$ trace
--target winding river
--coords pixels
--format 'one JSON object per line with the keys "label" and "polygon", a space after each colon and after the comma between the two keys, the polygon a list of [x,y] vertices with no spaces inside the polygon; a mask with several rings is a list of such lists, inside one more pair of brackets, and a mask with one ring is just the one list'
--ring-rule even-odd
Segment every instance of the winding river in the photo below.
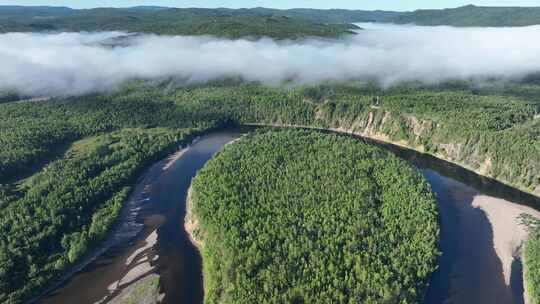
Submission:
{"label": "winding river", "polygon": [[[185,198],[192,178],[208,159],[224,145],[239,137],[250,129],[232,129],[210,133],[175,155],[152,166],[138,183],[117,228],[112,233],[101,252],[61,286],[39,301],[46,304],[85,303],[107,303],[131,284],[151,275],[160,275],[163,303],[167,304],[186,303],[202,303],[203,294],[200,256],[189,240],[183,227],[185,211]],[[486,213],[473,203],[478,196],[497,198],[536,208],[540,207],[540,200],[532,196],[439,159],[395,146],[369,140],[360,139],[385,148],[407,160],[420,169],[431,185],[436,194],[439,205],[441,226],[441,238],[440,247],[443,253],[439,260],[439,268],[433,275],[426,297],[426,303],[514,303],[523,304],[523,290],[521,266],[517,258],[512,265],[509,281],[505,280],[503,266],[494,246],[493,229]]]}

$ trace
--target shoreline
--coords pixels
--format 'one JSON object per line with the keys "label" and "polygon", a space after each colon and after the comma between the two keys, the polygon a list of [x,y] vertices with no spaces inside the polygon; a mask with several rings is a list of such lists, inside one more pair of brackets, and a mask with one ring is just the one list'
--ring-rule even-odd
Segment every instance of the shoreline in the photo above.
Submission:
{"label": "shoreline", "polygon": [[[472,207],[482,210],[486,215],[492,227],[493,233],[493,246],[501,262],[503,270],[503,274],[506,285],[510,286],[512,271],[512,266],[515,261],[522,262],[522,247],[528,237],[528,232],[525,226],[520,223],[519,217],[523,214],[528,214],[540,220],[540,212],[529,207],[524,206],[501,199],[483,195],[476,195],[472,203]],[[523,272],[524,303],[527,304],[527,285]]]}
{"label": "shoreline", "polygon": [[120,279],[114,282],[109,286],[109,290],[113,293],[126,288],[128,286],[148,275],[155,269],[155,265],[151,265],[160,257],[152,251],[157,243],[157,229],[151,232],[144,240],[140,247],[138,248],[129,255],[125,261],[126,271]]}
{"label": "shoreline", "polygon": [[185,146],[187,147],[182,148],[168,157],[167,158],[162,168],[163,171],[166,171],[172,167],[176,161],[180,159],[187,151],[189,149],[189,145]]}
{"label": "shoreline", "polygon": [[[512,270],[512,265],[516,261],[525,266],[523,257],[522,248],[528,237],[528,231],[519,221],[520,214],[529,214],[540,220],[540,211],[536,210],[532,207],[526,206],[517,201],[515,202],[486,195],[476,195],[472,203],[472,207],[482,210],[486,214],[493,230],[493,245],[497,255],[501,262],[503,270],[502,274],[506,285],[510,287]],[[352,129],[340,128],[326,128],[309,126],[285,124],[246,123],[242,125],[250,126],[288,128],[299,128],[304,129],[335,132],[341,134],[355,136],[415,151],[455,165],[472,172],[479,176],[491,179],[504,185],[518,190],[540,199],[540,192],[514,185],[508,181],[485,174],[482,168],[474,169],[469,166],[443,156],[445,155],[428,153],[422,149],[411,145],[406,141],[392,141],[388,135],[370,130],[359,132]],[[523,267],[523,273],[521,273],[523,288],[523,295],[524,303],[529,304],[528,300],[527,283],[525,275],[527,267]],[[534,189],[540,189],[539,185]]]}
{"label": "shoreline", "polygon": [[198,219],[193,213],[193,202],[192,198],[193,188],[191,184],[187,192],[186,202],[186,214],[184,220],[184,228],[188,236],[191,243],[196,247],[199,252],[201,252],[204,246],[204,242],[201,238],[196,235],[200,233],[200,224]]}
{"label": "shoreline", "polygon": [[203,303],[204,301],[204,291],[206,288],[206,283],[204,273],[204,263],[202,255],[202,251],[204,247],[204,242],[201,237],[197,237],[197,234],[201,233],[199,219],[193,214],[193,201],[192,197],[193,193],[193,186],[194,185],[190,184],[187,194],[186,199],[186,211],[184,221],[184,228],[189,239],[191,243],[199,253],[201,260],[201,277],[203,285]]}
{"label": "shoreline", "polygon": [[[57,292],[63,290],[87,267],[97,261],[112,248],[122,242],[136,237],[144,232],[144,224],[138,223],[139,212],[147,202],[142,198],[150,189],[148,185],[152,178],[153,172],[155,172],[163,161],[161,161],[156,164],[151,165],[138,177],[130,194],[127,199],[123,204],[121,211],[107,235],[106,239],[94,249],[91,250],[86,257],[82,258],[79,262],[68,270],[49,287],[44,289],[40,294],[29,300],[25,303],[36,303],[40,302],[49,303],[54,303],[55,298],[58,296]],[[120,239],[116,239],[121,235]]]}
{"label": "shoreline", "polygon": [[[55,292],[64,290],[76,276],[87,267],[98,260],[113,247],[131,238],[135,243],[127,247],[131,250],[115,258],[114,261],[126,257],[122,260],[124,269],[121,276],[116,281],[108,283],[105,294],[97,303],[114,301],[124,290],[154,274],[155,264],[159,256],[153,252],[158,239],[156,232],[162,223],[162,218],[146,217],[141,214],[141,210],[147,205],[148,201],[145,197],[151,190],[150,184],[154,177],[171,168],[187,151],[193,140],[179,142],[179,150],[158,161],[147,167],[137,179],[129,196],[122,206],[122,210],[111,230],[107,235],[107,239],[96,249],[74,267],[69,270],[59,281],[34,298],[29,300],[28,303],[34,303],[41,301],[54,303],[55,299],[60,295]],[[124,226],[129,227],[133,226],[136,228],[129,228],[128,236],[123,230]],[[119,234],[124,235],[122,240],[116,239]],[[141,254],[145,255],[141,258],[136,258]],[[137,261],[140,265],[132,265]]]}

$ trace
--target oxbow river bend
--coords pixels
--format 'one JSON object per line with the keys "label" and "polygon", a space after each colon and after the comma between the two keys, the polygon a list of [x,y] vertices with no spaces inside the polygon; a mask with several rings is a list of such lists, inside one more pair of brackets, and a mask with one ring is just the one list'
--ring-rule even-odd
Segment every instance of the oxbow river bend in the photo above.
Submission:
{"label": "oxbow river bend", "polygon": [[[186,193],[194,175],[221,147],[248,132],[252,128],[217,131],[204,136],[172,158],[160,162],[151,167],[139,181],[124,211],[118,226],[96,256],[83,265],[81,270],[38,302],[49,304],[78,303],[107,303],[132,283],[151,275],[160,275],[162,286],[160,292],[163,296],[163,303],[171,304],[184,303],[189,304],[202,303],[203,296],[201,266],[201,259],[195,247],[191,244],[183,226]],[[505,282],[502,264],[494,248],[492,227],[486,214],[471,204],[476,196],[483,195],[498,198],[539,208],[540,202],[537,198],[439,159],[395,146],[358,138],[389,150],[407,160],[420,169],[431,185],[436,194],[440,212],[441,230],[440,248],[444,253],[439,259],[439,268],[433,275],[426,297],[426,303],[523,303],[523,286],[520,260],[513,262],[509,282]]]}

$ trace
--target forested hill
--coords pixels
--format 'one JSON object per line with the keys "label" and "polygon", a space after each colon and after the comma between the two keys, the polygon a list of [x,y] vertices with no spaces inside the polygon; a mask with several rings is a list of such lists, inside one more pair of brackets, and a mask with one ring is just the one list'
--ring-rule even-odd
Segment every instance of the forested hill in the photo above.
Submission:
{"label": "forested hill", "polygon": [[254,8],[247,11],[252,11],[250,12],[266,15],[286,16],[293,18],[300,18],[310,20],[314,22],[333,23],[348,23],[371,22],[386,22],[391,19],[403,14],[402,12],[375,10],[377,11],[358,10],[334,9],[327,10],[319,9],[307,9],[303,8],[283,10],[264,8]]}
{"label": "forested hill", "polygon": [[457,8],[438,10],[418,10],[414,12],[400,15],[388,20],[394,23],[406,24],[411,23],[419,25],[442,25],[459,26],[463,27],[468,26],[491,27],[516,26],[524,26],[540,24],[540,7],[486,7],[470,5]]}
{"label": "forested hill", "polygon": [[154,6],[140,6],[129,8],[118,8],[114,9],[106,8],[101,8],[86,10],[78,10],[65,7],[29,6],[0,6],[0,20],[9,17],[22,17],[20,16],[45,18],[87,15],[96,15],[106,10],[111,14],[118,15],[138,13],[142,15],[151,14],[158,16],[168,16],[175,15],[179,17],[183,17],[191,15],[204,16],[219,16],[223,15],[232,16],[263,16],[267,17],[276,16],[284,16],[292,18],[298,18],[314,22],[327,23],[344,23],[367,22],[383,22],[403,14],[402,12],[387,11],[375,10],[377,11],[359,10],[335,9],[314,9],[300,8],[284,10],[260,7],[247,9],[238,9],[218,8],[214,9],[194,8],[173,8]]}
{"label": "forested hill", "polygon": [[17,31],[21,32],[40,31],[84,31],[117,30],[137,32],[149,32],[159,34],[208,34],[228,37],[257,36],[268,36],[278,38],[295,38],[307,36],[336,36],[349,32],[351,23],[370,22],[382,22],[404,24],[466,26],[524,26],[540,24],[540,7],[488,7],[470,5],[456,8],[431,10],[419,10],[412,12],[379,11],[335,9],[328,10],[303,8],[284,10],[266,8],[236,9],[220,8],[214,9],[192,8],[172,8],[153,6],[141,6],[129,8],[102,8],[79,10],[63,7],[31,6],[0,6],[0,32]]}
{"label": "forested hill", "polygon": [[0,6],[0,32],[39,32],[72,31],[108,31],[112,30],[173,35],[212,35],[229,38],[252,37],[256,38],[265,36],[280,39],[294,39],[312,36],[323,37],[335,37],[352,33],[352,29],[358,29],[353,25],[340,22],[331,24],[302,18],[294,18],[278,14],[256,10],[204,9],[193,8],[186,9],[151,7],[117,8],[102,8],[83,10],[79,10],[57,7],[36,7]]}

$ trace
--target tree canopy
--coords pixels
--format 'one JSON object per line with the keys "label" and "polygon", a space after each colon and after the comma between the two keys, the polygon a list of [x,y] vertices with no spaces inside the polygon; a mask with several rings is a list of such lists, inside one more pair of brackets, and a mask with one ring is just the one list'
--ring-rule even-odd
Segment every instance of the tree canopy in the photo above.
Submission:
{"label": "tree canopy", "polygon": [[256,133],[228,146],[206,164],[193,181],[193,214],[200,222],[200,229],[194,234],[203,241],[202,251],[205,283],[205,303],[417,303],[421,301],[429,276],[436,267],[438,235],[437,207],[429,186],[420,173],[403,161],[386,151],[351,138],[315,132],[290,130]]}

